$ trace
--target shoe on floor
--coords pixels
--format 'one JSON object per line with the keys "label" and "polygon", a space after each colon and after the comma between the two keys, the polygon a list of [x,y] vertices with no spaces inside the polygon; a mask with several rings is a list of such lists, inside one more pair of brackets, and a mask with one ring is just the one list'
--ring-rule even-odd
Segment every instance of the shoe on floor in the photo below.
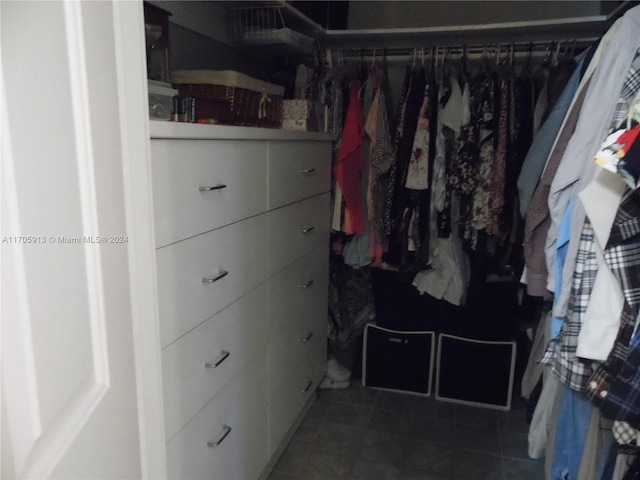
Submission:
{"label": "shoe on floor", "polygon": [[325,376],[320,383],[318,387],[320,389],[347,389],[350,385],[350,381],[337,382],[325,375]]}
{"label": "shoe on floor", "polygon": [[335,358],[331,358],[328,362],[327,371],[326,376],[332,380],[340,383],[349,381],[351,376],[351,371],[345,367],[339,364]]}

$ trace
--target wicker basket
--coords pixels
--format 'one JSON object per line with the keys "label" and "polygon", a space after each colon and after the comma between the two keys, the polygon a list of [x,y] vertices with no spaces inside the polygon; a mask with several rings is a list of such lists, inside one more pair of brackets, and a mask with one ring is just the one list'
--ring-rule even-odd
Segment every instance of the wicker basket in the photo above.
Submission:
{"label": "wicker basket", "polygon": [[194,70],[190,71],[177,71],[172,74],[172,82],[179,91],[181,96],[194,98],[195,114],[196,120],[205,119],[213,119],[220,124],[276,128],[280,128],[282,121],[282,111],[284,87],[264,82],[234,71],[223,71]]}

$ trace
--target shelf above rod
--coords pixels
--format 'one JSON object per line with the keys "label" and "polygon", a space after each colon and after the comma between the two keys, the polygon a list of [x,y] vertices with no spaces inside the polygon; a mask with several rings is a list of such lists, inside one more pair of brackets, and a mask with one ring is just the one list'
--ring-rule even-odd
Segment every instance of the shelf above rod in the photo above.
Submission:
{"label": "shelf above rod", "polygon": [[322,39],[323,46],[340,48],[395,48],[436,45],[445,46],[450,45],[490,43],[506,43],[528,41],[545,41],[578,39],[588,41],[599,37],[605,33],[610,23],[607,16],[586,17],[559,19],[540,21],[500,23],[492,24],[413,28],[350,30],[327,30]]}

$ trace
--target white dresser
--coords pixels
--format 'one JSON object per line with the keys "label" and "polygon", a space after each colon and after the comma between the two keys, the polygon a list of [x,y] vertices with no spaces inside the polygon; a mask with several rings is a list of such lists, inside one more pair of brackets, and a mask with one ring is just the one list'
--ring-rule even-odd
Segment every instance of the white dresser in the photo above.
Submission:
{"label": "white dresser", "polygon": [[150,122],[153,194],[167,459],[168,478],[183,479],[249,480],[259,478],[310,401],[326,367],[329,213],[329,201],[332,135],[236,127]]}

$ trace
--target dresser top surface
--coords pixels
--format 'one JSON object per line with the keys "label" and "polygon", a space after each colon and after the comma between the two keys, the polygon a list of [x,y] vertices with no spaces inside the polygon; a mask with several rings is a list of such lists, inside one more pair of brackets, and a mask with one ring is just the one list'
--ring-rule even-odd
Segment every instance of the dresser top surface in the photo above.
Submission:
{"label": "dresser top surface", "polygon": [[276,129],[233,126],[211,125],[162,121],[150,121],[150,138],[155,139],[200,139],[204,140],[217,139],[260,140],[291,140],[314,141],[334,141],[335,135],[331,133],[296,131],[292,131]]}

